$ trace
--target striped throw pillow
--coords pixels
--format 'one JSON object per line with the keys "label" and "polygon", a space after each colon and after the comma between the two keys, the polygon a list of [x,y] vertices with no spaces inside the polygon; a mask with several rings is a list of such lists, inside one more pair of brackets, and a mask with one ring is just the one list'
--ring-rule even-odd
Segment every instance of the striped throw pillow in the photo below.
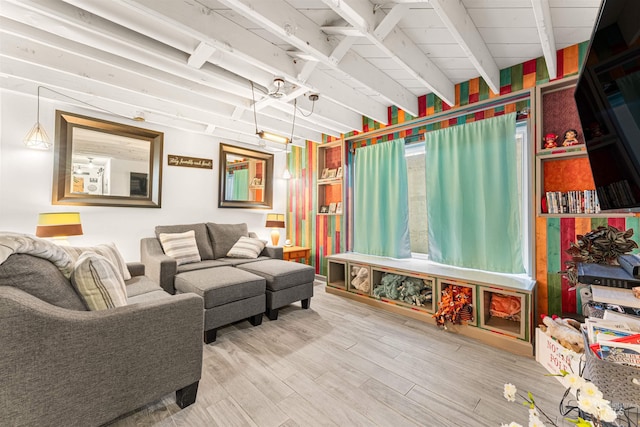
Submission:
{"label": "striped throw pillow", "polygon": [[125,281],[131,279],[131,275],[124,259],[113,242],[90,247],[61,246],[62,249],[68,253],[74,262],[76,262],[81,254],[85,252],[92,252],[105,257],[115,266],[122,276]]}
{"label": "striped throw pillow", "polygon": [[261,240],[253,238],[247,237],[242,236],[232,247],[227,254],[228,257],[237,258],[246,258],[253,259],[257,258],[264,248],[265,244]]}
{"label": "striped throw pillow", "polygon": [[71,282],[87,306],[88,309],[93,311],[109,309],[127,305],[126,286],[122,277],[115,266],[105,257],[91,252],[83,252],[78,258],[74,266],[74,269],[71,275]]}
{"label": "striped throw pillow", "polygon": [[165,254],[175,259],[176,259],[177,265],[192,263],[201,261],[195,237],[195,232],[192,230],[181,233],[160,233],[158,237],[159,237],[163,250]]}

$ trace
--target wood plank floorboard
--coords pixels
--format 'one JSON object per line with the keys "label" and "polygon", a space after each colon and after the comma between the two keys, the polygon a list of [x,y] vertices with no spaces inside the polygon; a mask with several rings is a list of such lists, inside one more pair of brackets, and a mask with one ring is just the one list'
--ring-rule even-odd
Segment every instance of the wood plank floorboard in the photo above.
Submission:
{"label": "wood plank floorboard", "polygon": [[562,422],[556,408],[565,388],[533,359],[508,353],[472,339],[443,330],[435,326],[325,292],[324,284],[316,284],[310,310],[302,310],[299,302],[281,309],[277,321],[266,320],[256,328],[244,321],[219,329],[217,342],[204,346],[203,369],[196,403],[182,410],[176,404],[172,394],[109,423],[109,427],[147,426],[152,427],[246,426],[252,427],[353,426],[426,426],[431,427],[466,426],[499,426],[514,421],[527,426],[527,409],[518,402],[510,403],[503,398],[503,383],[514,383],[521,392],[531,391],[546,412]]}

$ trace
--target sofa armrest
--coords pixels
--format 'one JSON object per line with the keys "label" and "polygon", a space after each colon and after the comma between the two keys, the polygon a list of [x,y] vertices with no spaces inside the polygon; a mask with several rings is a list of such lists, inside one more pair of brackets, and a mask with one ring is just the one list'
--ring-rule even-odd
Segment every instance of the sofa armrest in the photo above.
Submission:
{"label": "sofa armrest", "polygon": [[145,265],[141,262],[127,262],[127,267],[132,277],[140,276],[144,276],[145,274]]}
{"label": "sofa armrest", "polygon": [[202,366],[203,300],[194,294],[168,295],[153,300],[102,311],[77,311],[64,309],[47,303],[18,289],[4,286],[0,290],[0,364],[0,425],[99,425],[200,380]]}
{"label": "sofa armrest", "polygon": [[157,238],[143,238],[140,242],[141,261],[145,266],[145,274],[161,286],[166,291],[175,295],[174,279],[177,271],[177,263],[175,259],[168,256],[163,252],[160,242]]}
{"label": "sofa armrest", "polygon": [[271,258],[278,259],[283,259],[283,248],[281,247],[273,247],[269,246],[269,247],[266,246],[263,250],[260,255],[263,256],[267,256]]}

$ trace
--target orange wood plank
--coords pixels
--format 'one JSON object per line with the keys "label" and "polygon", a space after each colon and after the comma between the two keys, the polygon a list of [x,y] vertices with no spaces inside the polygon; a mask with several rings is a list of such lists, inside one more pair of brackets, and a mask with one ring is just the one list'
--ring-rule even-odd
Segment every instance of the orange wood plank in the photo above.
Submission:
{"label": "orange wood plank", "polygon": [[[536,266],[537,296],[538,302],[537,300],[538,313],[546,313],[548,305],[547,282],[547,250],[546,219],[543,217],[536,217],[536,245]],[[537,322],[538,318],[533,320]]]}

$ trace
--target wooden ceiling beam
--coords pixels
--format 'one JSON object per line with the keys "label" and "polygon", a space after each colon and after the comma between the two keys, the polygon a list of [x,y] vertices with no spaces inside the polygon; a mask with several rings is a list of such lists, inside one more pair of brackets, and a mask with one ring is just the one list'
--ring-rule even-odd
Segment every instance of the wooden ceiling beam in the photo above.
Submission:
{"label": "wooden ceiling beam", "polygon": [[549,78],[554,80],[557,76],[557,65],[556,46],[549,2],[548,0],[532,0],[532,5],[537,28],[543,53],[547,67]]}

